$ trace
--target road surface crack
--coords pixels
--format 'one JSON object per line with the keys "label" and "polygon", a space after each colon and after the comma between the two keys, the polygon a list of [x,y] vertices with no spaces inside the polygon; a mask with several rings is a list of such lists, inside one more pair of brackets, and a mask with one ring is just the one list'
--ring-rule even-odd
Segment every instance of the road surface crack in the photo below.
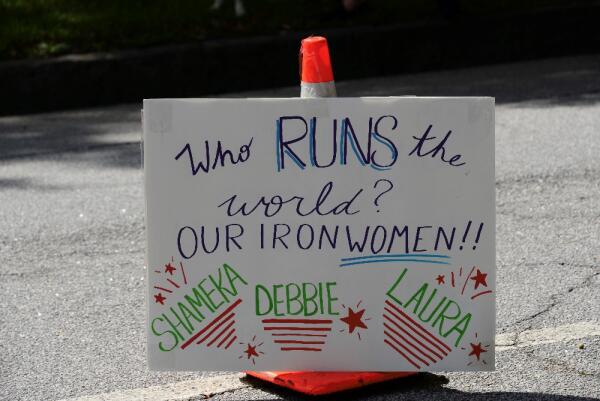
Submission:
{"label": "road surface crack", "polygon": [[[591,286],[595,277],[600,276],[600,271],[595,271],[585,277],[579,284],[568,287],[565,291],[550,295],[550,303],[542,309],[526,317],[516,321],[514,327],[524,323],[529,323],[526,327],[516,333],[514,344],[510,344],[510,346],[517,346],[519,343],[519,336],[524,332],[532,328],[531,322],[537,318],[549,312],[563,301],[563,298],[570,293],[576,290],[582,289]],[[596,266],[592,265],[586,265],[592,269],[596,269]]]}
{"label": "road surface crack", "polygon": [[544,370],[558,372],[574,373],[582,376],[589,377],[600,378],[600,372],[593,372],[584,370],[564,361],[546,357],[541,357],[535,354],[533,350],[525,351],[531,358],[536,360],[542,363],[542,367]]}

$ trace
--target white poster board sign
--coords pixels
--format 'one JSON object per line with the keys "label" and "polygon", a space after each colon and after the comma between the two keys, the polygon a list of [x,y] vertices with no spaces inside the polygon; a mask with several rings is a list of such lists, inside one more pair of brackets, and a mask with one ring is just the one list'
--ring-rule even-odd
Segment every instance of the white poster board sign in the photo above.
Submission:
{"label": "white poster board sign", "polygon": [[495,287],[494,100],[490,98],[405,98],[269,99],[215,99],[145,100],[144,105],[144,167],[147,210],[148,322],[148,364],[155,370],[238,370],[397,371],[490,370],[494,369]]}

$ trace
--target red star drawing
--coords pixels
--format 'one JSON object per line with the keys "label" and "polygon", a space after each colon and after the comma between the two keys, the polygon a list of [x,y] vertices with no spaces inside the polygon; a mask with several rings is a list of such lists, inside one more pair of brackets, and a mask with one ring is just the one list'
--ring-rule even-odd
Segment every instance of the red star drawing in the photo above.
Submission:
{"label": "red star drawing", "polygon": [[260,358],[260,356],[266,354],[259,349],[263,344],[263,342],[257,343],[255,342],[256,338],[256,334],[250,342],[239,342],[240,346],[246,344],[247,348],[243,350],[241,355],[239,355],[238,359],[244,358],[244,353],[247,358],[247,360],[251,360],[254,366],[256,363],[254,358]]}
{"label": "red star drawing", "polygon": [[368,328],[364,322],[362,321],[362,317],[365,311],[365,309],[355,312],[350,308],[348,308],[348,316],[339,319],[348,325],[349,333],[353,333],[356,327],[367,329]]}
{"label": "red star drawing", "polygon": [[177,269],[170,264],[172,263],[169,263],[165,265],[165,273],[170,273],[168,274],[173,275],[173,272]]}
{"label": "red star drawing", "polygon": [[480,355],[483,353],[488,352],[482,347],[481,343],[476,344],[470,343],[470,345],[472,349],[470,353],[469,352],[469,356],[473,355],[477,357],[477,360],[480,360]]}
{"label": "red star drawing", "polygon": [[256,350],[256,346],[251,346],[248,342],[247,347],[247,349],[243,352],[247,354],[247,359],[249,359],[254,356],[259,357],[259,355]]}
{"label": "red star drawing", "polygon": [[436,279],[439,285],[444,284],[445,284],[445,276],[443,275],[438,275]]}
{"label": "red star drawing", "polygon": [[469,278],[475,282],[474,286],[475,285],[474,289],[476,290],[479,286],[480,284],[486,287],[487,287],[486,279],[487,275],[487,273],[483,273],[478,269],[475,277],[473,277]]}
{"label": "red star drawing", "polygon": [[154,295],[155,301],[157,303],[161,303],[159,304],[164,305],[164,301],[167,299],[160,293],[156,294],[158,295]]}

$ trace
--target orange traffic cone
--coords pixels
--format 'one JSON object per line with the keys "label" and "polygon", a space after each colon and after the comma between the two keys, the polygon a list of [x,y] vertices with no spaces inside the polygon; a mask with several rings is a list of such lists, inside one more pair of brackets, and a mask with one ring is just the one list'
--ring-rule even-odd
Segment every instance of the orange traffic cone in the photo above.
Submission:
{"label": "orange traffic cone", "polygon": [[[268,371],[262,372],[247,371],[246,374],[302,393],[313,395],[322,395],[362,387],[368,385],[416,374],[416,372],[272,372]],[[300,54],[301,98],[336,97],[336,90],[327,41],[325,37],[312,36],[302,40]]]}
{"label": "orange traffic cone", "polygon": [[301,92],[301,98],[330,97],[335,97],[337,96],[327,41],[324,37],[312,36],[301,41],[300,58]]}
{"label": "orange traffic cone", "polygon": [[316,371],[310,372],[272,372],[268,371],[262,372],[246,371],[247,375],[287,388],[306,394],[313,395],[321,395],[335,393],[395,379],[410,376],[417,374],[416,372],[320,372]]}

